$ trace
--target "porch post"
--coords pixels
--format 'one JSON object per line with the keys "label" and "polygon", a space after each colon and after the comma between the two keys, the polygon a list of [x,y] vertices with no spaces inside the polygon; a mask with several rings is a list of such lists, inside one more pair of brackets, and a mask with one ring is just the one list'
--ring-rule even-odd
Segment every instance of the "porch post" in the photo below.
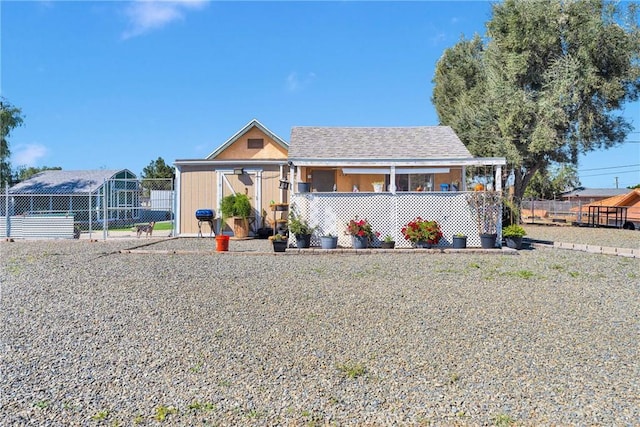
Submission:
{"label": "porch post", "polygon": [[495,173],[494,182],[495,180],[495,190],[498,191],[502,191],[502,167],[501,165],[497,165]]}
{"label": "porch post", "polygon": [[392,165],[390,169],[390,189],[391,193],[395,195],[397,190],[395,183],[396,181],[396,166]]}
{"label": "porch post", "polygon": [[463,165],[462,168],[462,173],[461,180],[460,191],[467,191],[466,172],[466,166]]}
{"label": "porch post", "polygon": [[254,227],[255,225],[256,230],[262,226],[262,170],[258,170],[256,173],[256,184],[255,188],[256,208],[257,214],[255,220]]}

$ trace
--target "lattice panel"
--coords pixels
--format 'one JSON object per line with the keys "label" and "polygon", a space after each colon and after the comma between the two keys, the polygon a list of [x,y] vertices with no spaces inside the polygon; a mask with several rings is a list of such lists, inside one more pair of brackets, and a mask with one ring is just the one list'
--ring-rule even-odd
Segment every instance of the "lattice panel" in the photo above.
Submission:
{"label": "lattice panel", "polygon": [[[430,220],[436,220],[440,225],[443,235],[438,247],[452,247],[453,235],[460,233],[467,235],[467,245],[471,247],[480,247],[480,241],[476,214],[469,204],[467,193],[457,192],[406,193],[362,193],[301,193],[292,195],[292,204],[300,215],[317,229],[311,240],[311,246],[320,246],[319,236],[330,233],[338,236],[338,246],[351,247],[351,237],[344,232],[350,219],[366,219],[371,223],[373,230],[379,232],[380,236],[373,241],[373,246],[378,247],[386,234],[391,235],[396,242],[396,247],[411,247],[411,242],[405,240],[401,233],[401,228],[417,216]],[[498,205],[491,207],[501,213],[501,207],[498,199]],[[291,235],[290,241],[295,247],[295,238]],[[497,228],[499,233],[502,226],[498,223]]]}

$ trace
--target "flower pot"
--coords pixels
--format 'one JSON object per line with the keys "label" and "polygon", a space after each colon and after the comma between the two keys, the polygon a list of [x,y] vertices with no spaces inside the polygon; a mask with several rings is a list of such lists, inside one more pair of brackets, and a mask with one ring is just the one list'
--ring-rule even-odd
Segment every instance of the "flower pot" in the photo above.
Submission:
{"label": "flower pot", "polygon": [[228,251],[229,245],[229,236],[223,235],[218,235],[215,237],[216,241],[216,251],[220,252],[227,251]]}
{"label": "flower pot", "polygon": [[323,249],[336,249],[337,247],[337,242],[338,238],[336,235],[335,237],[331,236],[322,236],[320,237],[321,247]]}
{"label": "flower pot", "polygon": [[303,182],[299,182],[298,185],[298,192],[303,193],[310,192],[311,187],[310,184],[310,183]]}
{"label": "flower pot", "polygon": [[297,248],[301,249],[302,248],[309,248],[310,246],[311,234],[305,234],[303,235],[297,234],[295,235],[296,239],[296,244]]}
{"label": "flower pot", "polygon": [[285,240],[282,240],[278,241],[274,240],[273,242],[272,240],[273,246],[274,253],[275,252],[285,252],[287,247],[287,243],[289,243]]}
{"label": "flower pot", "polygon": [[240,217],[234,217],[234,237],[239,238],[246,238],[249,233],[249,224],[248,219]]}
{"label": "flower pot", "polygon": [[520,250],[522,247],[522,242],[523,238],[519,236],[512,236],[508,237],[505,237],[505,240],[507,247],[514,249]]}
{"label": "flower pot", "polygon": [[352,234],[351,238],[352,242],[352,247],[355,249],[366,249],[368,245],[368,237],[366,236],[353,236]]}
{"label": "flower pot", "polygon": [[381,243],[381,249],[394,249],[395,245],[395,241],[389,241],[391,242],[383,241]]}
{"label": "flower pot", "polygon": [[453,239],[453,248],[458,249],[462,249],[466,248],[466,244],[467,238],[466,236],[454,236]]}
{"label": "flower pot", "polygon": [[497,234],[481,233],[480,236],[481,244],[481,248],[486,249],[491,249],[495,248],[497,238]]}
{"label": "flower pot", "polygon": [[415,243],[415,247],[421,249],[428,249],[432,247],[432,245],[430,242],[426,241],[416,241]]}
{"label": "flower pot", "polygon": [[378,193],[382,192],[383,188],[383,184],[379,183],[376,183],[372,184],[374,192]]}

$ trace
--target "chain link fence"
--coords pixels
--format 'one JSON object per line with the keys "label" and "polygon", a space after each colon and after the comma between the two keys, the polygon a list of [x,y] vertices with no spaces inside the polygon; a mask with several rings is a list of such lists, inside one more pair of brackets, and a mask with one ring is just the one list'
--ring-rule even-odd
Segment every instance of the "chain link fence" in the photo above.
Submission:
{"label": "chain link fence", "polygon": [[556,200],[533,200],[523,200],[521,214],[524,223],[535,224],[567,224],[614,227],[621,227],[628,228],[635,223],[634,228],[640,227],[640,209],[634,206],[608,206],[602,205],[598,202],[577,200],[572,201]]}
{"label": "chain link fence", "polygon": [[155,222],[155,226],[167,230],[174,230],[176,200],[173,179],[111,179],[105,181],[95,189],[84,189],[82,185],[66,184],[53,187],[40,186],[32,188],[16,190],[7,187],[3,189],[0,200],[0,236],[7,238],[79,238],[85,235],[94,238],[114,236],[118,233],[131,233],[135,226]]}

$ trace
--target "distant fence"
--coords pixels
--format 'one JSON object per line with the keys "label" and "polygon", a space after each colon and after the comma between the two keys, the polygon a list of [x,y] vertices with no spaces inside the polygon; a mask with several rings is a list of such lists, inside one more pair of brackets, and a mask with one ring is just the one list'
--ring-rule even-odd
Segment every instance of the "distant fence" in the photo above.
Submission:
{"label": "distant fence", "polygon": [[174,229],[176,198],[172,179],[114,179],[106,181],[96,189],[90,192],[69,188],[65,191],[48,191],[42,188],[35,192],[15,192],[6,186],[0,195],[0,238],[78,238],[84,233],[88,233],[96,238],[107,238],[112,231],[129,229],[137,224],[166,221],[171,223],[170,229]]}
{"label": "distant fence", "polygon": [[588,205],[595,206],[598,202],[571,201],[555,200],[524,200],[522,203],[521,218],[524,223],[536,224],[555,223],[564,223],[585,225],[616,226],[621,227],[627,222],[632,222],[640,225],[640,209],[634,206],[622,207],[617,208],[625,210],[627,217],[624,221],[620,221],[619,218],[609,217],[598,215],[598,218],[593,218],[594,212],[592,208],[591,213]]}

